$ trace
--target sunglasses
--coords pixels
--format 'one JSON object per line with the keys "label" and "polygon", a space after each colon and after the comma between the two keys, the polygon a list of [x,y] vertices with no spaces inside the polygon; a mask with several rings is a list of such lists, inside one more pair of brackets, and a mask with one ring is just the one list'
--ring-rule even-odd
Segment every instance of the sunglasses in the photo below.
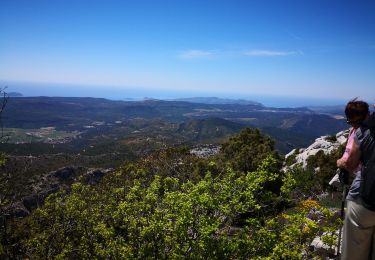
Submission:
{"label": "sunglasses", "polygon": [[358,124],[363,120],[356,119],[358,120],[351,120],[347,118],[346,120],[347,124],[353,125],[354,124]]}

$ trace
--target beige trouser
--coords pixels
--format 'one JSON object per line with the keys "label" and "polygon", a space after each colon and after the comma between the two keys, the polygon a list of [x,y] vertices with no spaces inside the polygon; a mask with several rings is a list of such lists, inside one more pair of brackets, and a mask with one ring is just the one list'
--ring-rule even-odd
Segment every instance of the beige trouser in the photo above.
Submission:
{"label": "beige trouser", "polygon": [[370,259],[375,260],[375,215],[375,211],[371,211],[367,209],[358,203],[353,201],[347,201],[347,210],[345,218],[343,235],[342,252],[341,260],[365,260]]}

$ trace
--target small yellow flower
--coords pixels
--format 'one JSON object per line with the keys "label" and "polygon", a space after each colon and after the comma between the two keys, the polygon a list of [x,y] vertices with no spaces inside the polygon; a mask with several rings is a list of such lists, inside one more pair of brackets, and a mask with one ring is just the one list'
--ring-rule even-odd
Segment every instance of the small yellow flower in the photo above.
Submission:
{"label": "small yellow flower", "polygon": [[319,203],[315,200],[313,200],[307,199],[302,202],[300,207],[304,209],[309,210],[313,208],[318,208],[320,207]]}
{"label": "small yellow flower", "polygon": [[281,213],[279,216],[280,216],[280,218],[288,220],[286,219],[289,219],[289,215],[285,213]]}
{"label": "small yellow flower", "polygon": [[309,227],[307,226],[305,226],[302,231],[305,235],[306,234],[310,232],[311,231]]}

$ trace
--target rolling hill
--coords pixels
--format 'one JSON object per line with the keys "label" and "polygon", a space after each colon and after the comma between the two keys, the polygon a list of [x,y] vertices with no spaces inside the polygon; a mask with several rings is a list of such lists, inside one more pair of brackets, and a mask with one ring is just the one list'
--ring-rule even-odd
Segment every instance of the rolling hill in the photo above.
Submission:
{"label": "rolling hill", "polygon": [[[139,101],[115,101],[98,98],[44,97],[11,97],[3,114],[4,128],[38,129],[45,127],[55,127],[57,131],[63,131],[67,132],[76,131],[80,132],[79,141],[81,147],[104,141],[103,147],[105,147],[105,140],[126,140],[122,142],[127,144],[132,137],[140,141],[147,140],[151,142],[162,143],[168,140],[168,144],[176,143],[209,142],[214,140],[218,142],[227,136],[235,133],[244,127],[256,127],[271,135],[276,141],[276,145],[283,154],[296,147],[306,145],[317,137],[323,135],[330,135],[347,128],[346,122],[326,113],[322,114],[306,108],[275,108],[265,107],[258,103],[242,104],[207,104],[182,101],[149,100]],[[142,131],[136,125],[137,120],[143,124]]]}

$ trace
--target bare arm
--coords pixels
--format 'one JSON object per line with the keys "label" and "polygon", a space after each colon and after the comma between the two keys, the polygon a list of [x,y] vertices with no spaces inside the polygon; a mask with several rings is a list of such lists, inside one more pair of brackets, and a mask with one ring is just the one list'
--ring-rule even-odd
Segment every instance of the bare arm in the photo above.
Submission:
{"label": "bare arm", "polygon": [[347,159],[348,160],[345,160],[341,159],[337,160],[337,167],[339,168],[348,170],[349,172],[353,172],[358,166],[360,164],[361,152],[359,146],[356,142],[353,142],[351,150]]}

